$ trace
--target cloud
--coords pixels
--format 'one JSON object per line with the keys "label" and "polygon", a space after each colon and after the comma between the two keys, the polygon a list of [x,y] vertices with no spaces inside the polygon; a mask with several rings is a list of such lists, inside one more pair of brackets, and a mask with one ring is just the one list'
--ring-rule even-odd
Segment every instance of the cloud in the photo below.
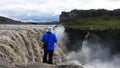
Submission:
{"label": "cloud", "polygon": [[[40,19],[46,18],[44,19],[48,18],[48,21],[50,17],[51,19],[51,16],[56,17],[52,20],[58,20],[59,14],[61,14],[61,11],[69,11],[73,9],[95,9],[102,8],[111,9],[115,9],[119,8],[120,4],[120,0],[28,0],[30,1],[26,0],[0,0],[0,15],[5,16],[16,19],[21,20],[22,20],[24,19],[20,16],[22,16],[26,19],[29,19],[35,17],[44,17]],[[25,18],[26,17],[28,18]]]}

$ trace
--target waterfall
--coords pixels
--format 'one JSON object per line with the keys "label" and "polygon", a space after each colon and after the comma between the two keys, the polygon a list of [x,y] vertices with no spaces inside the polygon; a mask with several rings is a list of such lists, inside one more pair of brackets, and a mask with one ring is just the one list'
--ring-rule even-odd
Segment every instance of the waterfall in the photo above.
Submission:
{"label": "waterfall", "polygon": [[[54,26],[52,25],[16,25],[12,24],[14,25],[6,24],[1,24],[0,27],[0,59],[2,60],[6,59],[4,60],[9,60],[13,62],[24,63],[34,62],[38,62],[42,63],[43,53],[41,38],[42,35],[46,30],[48,26]],[[61,63],[65,60],[64,53],[59,47],[60,46],[56,45],[56,49],[54,53],[55,53],[54,56],[53,61],[56,63]]]}
{"label": "waterfall", "polygon": [[87,33],[82,43],[82,48],[78,50],[80,51],[75,52],[75,51],[70,52],[67,57],[69,61],[67,62],[69,63],[73,63],[81,65],[85,68],[119,68],[120,66],[120,59],[119,55],[112,57],[111,57],[109,49],[110,48],[106,46],[103,42],[103,40],[96,35],[92,33]]}

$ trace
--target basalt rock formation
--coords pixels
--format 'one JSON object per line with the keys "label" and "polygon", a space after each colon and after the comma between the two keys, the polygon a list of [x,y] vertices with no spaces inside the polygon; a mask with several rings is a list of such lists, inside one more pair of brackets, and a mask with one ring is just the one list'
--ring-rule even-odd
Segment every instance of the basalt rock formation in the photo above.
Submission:
{"label": "basalt rock formation", "polygon": [[86,35],[87,35],[88,31],[90,34],[93,34],[100,38],[101,39],[101,43],[110,48],[110,53],[113,54],[119,54],[120,52],[120,45],[119,47],[120,43],[119,41],[120,39],[120,35],[119,37],[120,31],[119,29],[113,30],[81,30],[77,29],[79,30],[75,29],[66,29],[66,31],[69,35],[69,41],[66,45],[69,51],[76,51],[80,49],[81,49],[83,41],[84,40]]}
{"label": "basalt rock formation", "polygon": [[74,22],[70,22],[76,19],[87,18],[93,17],[106,16],[120,16],[120,9],[108,10],[104,9],[100,9],[96,10],[97,9],[83,10],[79,10],[75,9],[69,12],[67,12],[63,11],[60,16],[60,23],[64,24],[65,25],[69,25],[70,24],[74,25],[77,23]]}

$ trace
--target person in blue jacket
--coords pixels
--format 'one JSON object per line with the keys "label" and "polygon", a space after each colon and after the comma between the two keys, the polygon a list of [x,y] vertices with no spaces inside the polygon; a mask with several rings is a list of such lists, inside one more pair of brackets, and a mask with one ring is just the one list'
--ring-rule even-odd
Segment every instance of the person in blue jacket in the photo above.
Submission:
{"label": "person in blue jacket", "polygon": [[[52,31],[53,30],[49,27],[48,26],[48,31],[43,34],[42,37],[41,41],[44,43],[46,42],[47,43],[47,47],[44,48],[44,54],[43,59],[43,63],[53,64],[52,60],[53,62],[53,56],[55,48],[54,42],[55,44],[57,41],[56,35],[50,31]],[[47,56],[48,56],[48,57],[47,58]],[[47,59],[48,59],[48,60],[47,61]]]}

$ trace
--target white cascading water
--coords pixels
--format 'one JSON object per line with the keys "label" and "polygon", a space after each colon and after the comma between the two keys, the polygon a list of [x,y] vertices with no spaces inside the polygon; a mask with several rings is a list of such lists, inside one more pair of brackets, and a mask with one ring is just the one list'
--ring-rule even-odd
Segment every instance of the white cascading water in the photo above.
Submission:
{"label": "white cascading water", "polygon": [[107,47],[103,44],[102,45],[101,39],[94,34],[87,34],[84,40],[83,39],[82,47],[78,52],[74,52],[74,51],[69,53],[68,57],[67,57],[69,61],[68,62],[68,63],[72,63],[76,64],[81,65],[85,68],[120,68],[120,56],[118,55],[115,56],[111,58],[109,48]]}
{"label": "white cascading water", "polygon": [[[0,27],[0,60],[3,59],[5,60],[9,60],[13,62],[22,63],[37,62],[38,62],[42,63],[43,53],[42,45],[43,47],[43,45],[41,41],[42,34],[46,31],[47,31],[47,28],[52,26],[54,25],[26,25],[20,24],[22,25],[11,24],[13,25],[7,24],[1,24]],[[65,60],[64,53],[59,47],[60,46],[56,46],[56,48],[54,56],[54,62],[57,63],[61,63]]]}

